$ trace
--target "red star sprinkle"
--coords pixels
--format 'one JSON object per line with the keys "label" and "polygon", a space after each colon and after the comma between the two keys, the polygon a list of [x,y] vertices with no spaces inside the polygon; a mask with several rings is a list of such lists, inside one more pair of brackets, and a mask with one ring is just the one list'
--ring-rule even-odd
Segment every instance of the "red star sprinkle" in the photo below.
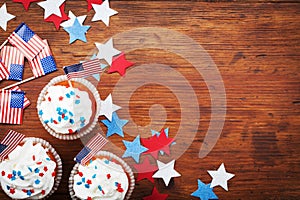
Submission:
{"label": "red star sprinkle", "polygon": [[109,174],[107,174],[107,179],[110,179],[111,177],[111,175]]}
{"label": "red star sprinkle", "polygon": [[38,0],[13,0],[13,2],[15,2],[22,3],[26,11],[28,10],[30,3],[40,1]]}
{"label": "red star sprinkle", "polygon": [[15,189],[14,188],[10,188],[10,193],[13,194],[15,193]]}
{"label": "red star sprinkle", "polygon": [[43,195],[45,195],[45,190],[42,190],[41,193]]}
{"label": "red star sprinkle", "polygon": [[43,173],[39,173],[39,176],[42,177],[45,175]]}
{"label": "red star sprinkle", "polygon": [[143,161],[143,163],[137,164],[136,163],[133,167],[137,170],[138,174],[137,177],[137,181],[144,180],[142,179],[147,179],[153,183],[154,183],[154,180],[152,176],[153,176],[154,172],[158,170],[158,167],[155,165],[151,165],[151,164],[148,157],[144,157],[146,158]]}
{"label": "red star sprinkle", "polygon": [[143,197],[143,200],[166,200],[168,196],[168,194],[163,194],[159,193],[155,187],[154,187],[151,195],[149,196]]}
{"label": "red star sprinkle", "polygon": [[52,173],[52,177],[55,177],[56,176],[56,172],[54,170]]}
{"label": "red star sprinkle", "polygon": [[46,22],[53,22],[57,30],[59,30],[60,26],[60,24],[64,21],[68,20],[69,18],[65,12],[64,13],[65,3],[64,3],[60,6],[60,10],[62,17],[60,17],[54,14],[50,15],[48,18],[44,19]]}
{"label": "red star sprinkle", "polygon": [[88,179],[87,182],[87,184],[91,185],[92,183],[92,181]]}
{"label": "red star sprinkle", "polygon": [[92,200],[92,198],[91,197],[87,197],[87,200]]}
{"label": "red star sprinkle", "polygon": [[163,129],[162,129],[159,136],[156,135],[156,134],[152,136],[149,138],[141,138],[141,142],[144,147],[148,148],[149,149],[145,152],[143,153],[145,154],[150,153],[156,160],[158,157],[158,152],[162,150],[163,151],[168,155],[170,154],[170,150],[169,148],[170,144],[174,142],[174,139],[172,138],[167,137],[166,134]]}
{"label": "red star sprinkle", "polygon": [[1,174],[3,176],[5,176],[5,171],[2,171]]}
{"label": "red star sprinkle", "polygon": [[103,1],[101,0],[87,0],[88,6],[88,10],[89,12],[92,8],[92,4],[98,4],[98,5],[102,4]]}
{"label": "red star sprinkle", "polygon": [[7,178],[10,179],[12,178],[12,174],[8,174]]}
{"label": "red star sprinkle", "polygon": [[131,66],[135,64],[131,62],[127,60],[126,61],[125,55],[126,54],[122,53],[116,57],[113,58],[112,63],[108,71],[108,73],[118,72],[121,76],[124,76],[125,74],[126,68],[130,67]]}
{"label": "red star sprinkle", "polygon": [[78,174],[81,178],[83,175],[83,173],[82,172],[78,172]]}
{"label": "red star sprinkle", "polygon": [[45,165],[44,170],[46,173],[48,170],[48,169]]}

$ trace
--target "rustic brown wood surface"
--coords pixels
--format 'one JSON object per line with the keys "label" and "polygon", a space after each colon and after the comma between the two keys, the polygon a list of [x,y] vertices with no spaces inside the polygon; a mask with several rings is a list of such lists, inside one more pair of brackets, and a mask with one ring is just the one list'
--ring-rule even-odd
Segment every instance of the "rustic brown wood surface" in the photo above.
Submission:
{"label": "rustic brown wood surface", "polygon": [[[158,1],[110,1],[111,7],[120,13],[112,17],[108,28],[101,22],[91,22],[94,11],[87,12],[87,4],[85,0],[75,1],[67,0],[65,10],[66,14],[70,9],[77,16],[88,14],[84,25],[92,25],[86,35],[88,43],[78,41],[69,45],[69,35],[61,28],[58,32],[52,23],[43,22],[43,9],[33,2],[28,11],[24,10],[22,4],[6,1],[8,12],[17,17],[8,23],[7,31],[0,30],[0,43],[4,41],[20,22],[24,21],[42,38],[48,40],[58,66],[58,71],[20,86],[32,103],[24,112],[23,125],[0,125],[0,136],[10,129],[32,136],[44,138],[52,144],[60,155],[63,162],[63,178],[58,191],[49,199],[69,199],[68,188],[68,178],[74,163],[73,159],[83,146],[82,140],[68,141],[59,140],[48,134],[39,121],[36,108],[36,101],[41,90],[52,78],[63,74],[62,66],[74,64],[87,58],[95,49],[94,42],[103,43],[117,34],[137,28],[146,27],[166,28],[187,36],[202,46],[214,61],[222,77],[226,92],[227,110],[224,126],[220,138],[210,153],[203,158],[199,158],[198,154],[211,120],[211,102],[209,90],[203,78],[192,65],[179,55],[159,49],[147,48],[126,52],[127,59],[135,63],[131,70],[143,64],[158,63],[169,66],[183,75],[192,87],[198,99],[196,104],[200,111],[200,119],[181,118],[180,102],[171,89],[164,85],[150,83],[136,89],[130,99],[119,98],[119,103],[129,102],[129,111],[134,122],[143,127],[151,122],[149,111],[151,105],[159,103],[164,107],[166,120],[164,126],[170,128],[170,137],[175,137],[182,121],[200,122],[192,142],[181,156],[176,159],[175,168],[182,176],[171,181],[167,188],[161,179],[155,180],[154,184],[147,180],[137,182],[131,199],[140,199],[151,194],[154,185],[160,193],[170,194],[168,199],[198,199],[190,195],[197,189],[197,179],[201,179],[204,183],[211,183],[211,178],[206,170],[215,170],[224,162],[227,171],[235,174],[235,177],[228,182],[229,192],[215,186],[214,190],[219,199],[298,199],[300,195],[300,135],[300,81],[299,77],[300,69],[300,3],[296,1],[248,1],[242,2]],[[121,75],[104,73],[97,87],[102,99],[112,92]],[[126,131],[124,139],[116,135],[109,138],[114,147],[110,144],[105,148],[114,151],[114,148],[125,149],[121,139],[131,140],[136,136]],[[130,49],[130,39],[116,43],[116,48],[125,51]],[[182,144],[180,136],[171,148],[171,155],[179,151]],[[32,75],[27,61],[24,79]],[[0,84],[1,88],[14,82],[3,80]],[[105,134],[106,128],[99,121],[99,125]],[[128,82],[123,88],[124,90],[135,82]],[[8,198],[1,190],[0,199]],[[178,41],[178,48],[185,45],[182,41]],[[168,79],[168,73],[162,73],[163,78]],[[163,160],[168,160],[168,156],[159,156]],[[192,46],[188,51],[192,54],[194,50]],[[153,121],[160,120],[159,116]],[[159,34],[157,40],[161,39]]]}

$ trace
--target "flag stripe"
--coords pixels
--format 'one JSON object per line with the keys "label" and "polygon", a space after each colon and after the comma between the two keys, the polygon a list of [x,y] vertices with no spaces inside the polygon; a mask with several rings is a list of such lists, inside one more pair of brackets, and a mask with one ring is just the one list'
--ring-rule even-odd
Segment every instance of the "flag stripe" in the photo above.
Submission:
{"label": "flag stripe", "polygon": [[4,79],[7,79],[9,75],[9,72],[2,62],[0,62],[0,81]]}
{"label": "flag stripe", "polygon": [[102,71],[101,66],[100,59],[96,58],[98,59],[95,59],[83,62],[82,65],[83,70],[79,71],[77,71],[71,68],[78,67],[74,65],[69,66],[65,66],[64,69],[64,70],[66,74],[68,79],[75,78],[80,78],[89,76],[97,73],[101,73]]}
{"label": "flag stripe", "polygon": [[9,155],[17,146],[24,138],[26,136],[22,134],[12,130],[9,130],[4,138],[1,142],[1,144],[8,146],[0,153],[0,158],[2,162],[8,154]]}
{"label": "flag stripe", "polygon": [[[17,107],[18,108],[11,107],[12,90],[1,90],[0,93],[0,101],[1,99],[0,106],[0,123],[18,124],[22,124],[23,112],[24,99],[23,99],[21,108]],[[13,91],[16,93],[24,94],[25,93],[21,92]]]}

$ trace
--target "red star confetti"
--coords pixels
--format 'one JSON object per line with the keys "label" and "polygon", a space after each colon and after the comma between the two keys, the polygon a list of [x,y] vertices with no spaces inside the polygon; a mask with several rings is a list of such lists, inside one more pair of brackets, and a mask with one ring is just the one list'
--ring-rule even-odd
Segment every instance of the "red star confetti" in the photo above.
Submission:
{"label": "red star confetti", "polygon": [[127,68],[135,64],[131,62],[127,60],[126,61],[125,55],[126,54],[122,53],[116,57],[114,57],[110,68],[109,67],[108,73],[118,72],[121,76],[124,76]]}
{"label": "red star confetti", "polygon": [[170,154],[170,150],[169,147],[174,141],[174,139],[172,138],[167,137],[167,136],[163,129],[162,129],[160,134],[159,136],[155,135],[154,135],[149,138],[141,138],[141,142],[144,147],[145,147],[149,149],[145,152],[143,153],[145,154],[150,153],[156,160],[158,157],[158,152],[162,150],[163,151],[168,155]]}
{"label": "red star confetti", "polygon": [[66,14],[64,11],[65,5],[65,3],[63,3],[60,7],[61,17],[58,16],[54,14],[50,15],[48,18],[44,19],[46,22],[53,22],[56,28],[56,30],[59,30],[60,25],[62,22],[70,19]]}
{"label": "red star confetti", "polygon": [[137,181],[144,180],[142,179],[147,179],[153,183],[154,183],[154,180],[152,176],[153,176],[154,172],[158,170],[158,167],[155,165],[151,165],[151,164],[148,157],[146,157],[143,161],[143,163],[133,165],[135,166],[133,167],[137,170],[138,174],[137,177]]}
{"label": "red star confetti", "polygon": [[101,0],[87,0],[88,6],[88,10],[89,12],[92,8],[92,4],[96,4],[101,5],[103,1]]}
{"label": "red star confetti", "polygon": [[13,2],[22,3],[26,11],[27,11],[29,7],[32,2],[36,2],[40,0],[13,0]]}
{"label": "red star confetti", "polygon": [[151,195],[149,196],[143,197],[143,200],[163,200],[167,199],[168,195],[169,194],[163,194],[159,193],[157,189],[155,188],[157,187],[154,187]]}

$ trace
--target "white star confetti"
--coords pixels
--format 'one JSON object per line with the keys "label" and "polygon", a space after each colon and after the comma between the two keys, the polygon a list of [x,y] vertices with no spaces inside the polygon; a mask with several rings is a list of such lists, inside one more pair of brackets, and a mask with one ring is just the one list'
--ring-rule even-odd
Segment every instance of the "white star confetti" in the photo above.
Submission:
{"label": "white star confetti", "polygon": [[213,179],[210,186],[211,188],[216,186],[220,186],[227,191],[228,191],[227,181],[234,177],[236,175],[226,172],[225,167],[223,162],[218,169],[219,170],[215,171],[208,170],[208,172]]}
{"label": "white star confetti", "polygon": [[101,106],[99,115],[101,116],[102,115],[106,116],[106,117],[110,122],[112,119],[112,113],[120,109],[121,109],[121,107],[117,105],[113,104],[112,99],[112,97],[110,93],[109,96],[103,101],[101,101]]}
{"label": "white star confetti", "polygon": [[121,53],[122,52],[118,50],[113,47],[113,40],[111,37],[105,44],[98,43],[95,43],[96,46],[98,50],[97,58],[106,60],[106,62],[110,65],[112,64],[112,60],[113,56],[115,56]]}
{"label": "white star confetti", "polygon": [[7,27],[7,22],[14,18],[15,18],[15,16],[11,14],[10,15],[7,11],[6,4],[5,2],[0,9],[0,25],[3,30],[6,31]]}
{"label": "white star confetti", "polygon": [[57,17],[62,17],[61,10],[60,12],[60,7],[64,2],[66,0],[47,0],[42,2],[36,3],[45,10],[44,13],[44,19],[48,18],[49,16],[53,14],[59,16]]}
{"label": "white star confetti", "polygon": [[110,16],[112,16],[118,13],[118,12],[114,10],[109,7],[109,1],[107,0],[100,4],[101,5],[96,4],[92,4],[93,9],[95,10],[95,14],[92,19],[92,21],[97,21],[101,20],[106,26],[109,26],[109,22]]}
{"label": "white star confetti", "polygon": [[167,187],[169,183],[171,179],[171,178],[176,177],[182,176],[175,170],[174,171],[175,160],[170,161],[172,162],[166,163],[166,164],[161,162],[158,160],[157,159],[157,164],[159,169],[158,170],[152,177],[155,178],[163,178],[165,184]]}
{"label": "white star confetti", "polygon": [[88,15],[84,15],[76,17],[72,12],[73,11],[69,11],[68,17],[70,18],[70,19],[60,24],[60,26],[64,27],[64,28],[73,26],[74,23],[76,18],[77,18],[80,24],[83,25],[83,23],[85,20],[87,16]]}

